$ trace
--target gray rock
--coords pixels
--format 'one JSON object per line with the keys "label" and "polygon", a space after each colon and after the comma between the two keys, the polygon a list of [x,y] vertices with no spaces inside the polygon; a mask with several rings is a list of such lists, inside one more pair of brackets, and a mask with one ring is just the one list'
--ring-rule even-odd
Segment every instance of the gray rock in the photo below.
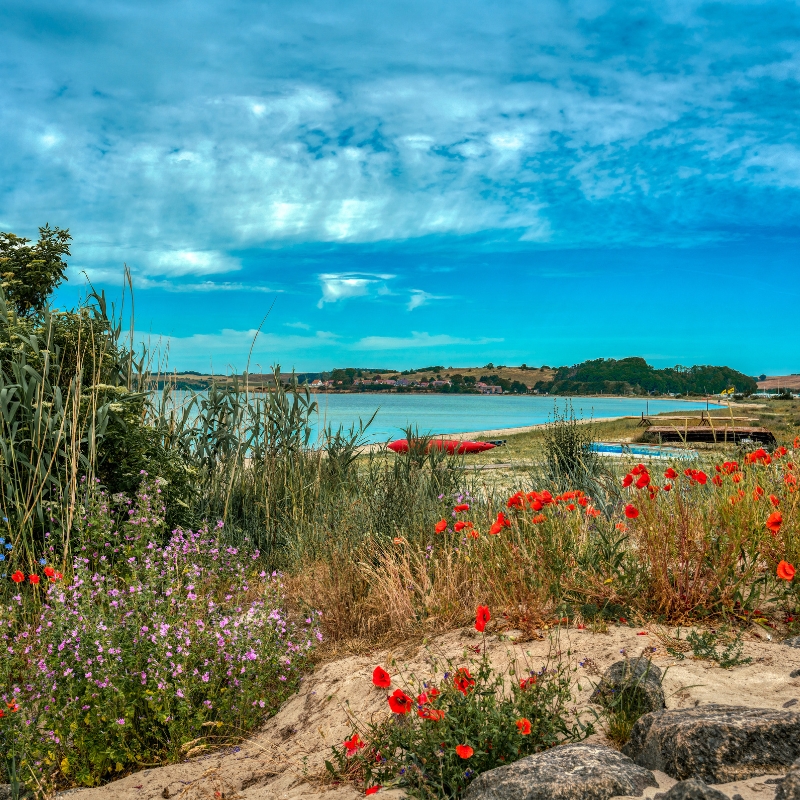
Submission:
{"label": "gray rock", "polygon": [[610,708],[619,702],[629,709],[638,709],[642,714],[663,709],[665,705],[665,698],[661,683],[662,675],[660,668],[644,657],[615,662],[607,669],[591,696],[590,701]]}
{"label": "gray rock", "polygon": [[690,778],[690,779],[678,782],[665,793],[659,793],[654,796],[653,800],[729,800],[728,796],[716,789],[707,785],[704,781],[696,778]]}
{"label": "gray rock", "polygon": [[790,677],[793,678],[800,677],[800,669],[796,669],[790,673]]}
{"label": "gray rock", "polygon": [[473,780],[464,794],[464,800],[603,800],[620,795],[642,796],[645,787],[658,785],[652,772],[637,766],[627,757],[609,747],[586,744],[569,744],[558,746],[483,773]]}
{"label": "gray rock", "polygon": [[783,771],[800,755],[800,712],[793,711],[717,705],[709,705],[693,708],[653,712],[643,716],[634,725],[630,740],[621,750],[638,764],[649,769],[659,769],[679,781],[695,776],[709,783],[720,783],[747,779],[755,776]]}
{"label": "gray rock", "polygon": [[796,637],[789,638],[782,641],[782,644],[795,648],[800,648],[800,636],[794,636]]}
{"label": "gray rock", "polygon": [[800,800],[800,758],[794,762],[789,771],[777,788],[775,800]]}

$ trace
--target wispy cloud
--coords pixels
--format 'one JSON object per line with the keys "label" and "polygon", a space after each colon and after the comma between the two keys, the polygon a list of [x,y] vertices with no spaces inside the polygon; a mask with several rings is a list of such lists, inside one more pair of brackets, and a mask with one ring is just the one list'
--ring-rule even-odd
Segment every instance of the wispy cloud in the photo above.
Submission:
{"label": "wispy cloud", "polygon": [[410,311],[423,306],[433,301],[450,299],[444,295],[435,295],[419,289],[415,289],[411,291],[411,295],[407,306],[407,310]]}
{"label": "wispy cloud", "polygon": [[473,339],[456,337],[446,334],[432,334],[414,331],[409,337],[372,336],[364,337],[354,344],[353,348],[357,350],[382,351],[397,350],[411,350],[423,348],[444,347],[460,347],[482,345],[502,342],[503,338],[496,338],[482,337]]}
{"label": "wispy cloud", "polygon": [[326,303],[334,303],[343,300],[371,295],[386,295],[390,293],[385,281],[390,280],[396,276],[389,274],[341,273],[328,273],[317,276],[322,292],[322,296],[318,302],[318,308],[322,308]]}

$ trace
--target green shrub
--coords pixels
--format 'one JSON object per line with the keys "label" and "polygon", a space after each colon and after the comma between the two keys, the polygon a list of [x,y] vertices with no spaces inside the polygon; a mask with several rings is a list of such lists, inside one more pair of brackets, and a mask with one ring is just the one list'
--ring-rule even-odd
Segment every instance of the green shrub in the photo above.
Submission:
{"label": "green shrub", "polygon": [[[460,666],[447,660],[440,682],[420,682],[411,676],[404,689],[387,688],[392,717],[384,722],[360,725],[343,745],[334,747],[332,760],[325,763],[333,778],[349,777],[363,783],[366,788],[382,785],[403,787],[411,796],[421,798],[459,798],[475,775],[561,743],[580,740],[592,732],[592,728],[572,716],[568,706],[572,700],[569,670],[561,663],[549,665],[538,672],[522,671],[517,663],[505,674],[495,671],[485,653],[483,658]],[[439,665],[434,660],[434,671],[439,671]]]}

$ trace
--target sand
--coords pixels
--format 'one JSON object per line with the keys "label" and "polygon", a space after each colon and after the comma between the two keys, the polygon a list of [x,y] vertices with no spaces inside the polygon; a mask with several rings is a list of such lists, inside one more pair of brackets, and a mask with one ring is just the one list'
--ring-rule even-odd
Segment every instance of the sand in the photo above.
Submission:
{"label": "sand", "polygon": [[[331,745],[350,735],[349,715],[365,720],[387,714],[386,693],[372,686],[370,678],[374,666],[381,663],[393,675],[414,673],[423,678],[431,677],[431,655],[451,657],[463,665],[473,654],[464,652],[482,641],[474,630],[467,629],[440,636],[426,645],[411,644],[391,652],[347,656],[321,665],[304,679],[301,688],[260,731],[239,747],[210,753],[176,765],[144,770],[98,789],[74,790],[62,795],[83,800],[147,800],[164,797],[258,800],[299,800],[313,797],[322,800],[353,800],[364,795],[351,786],[332,787],[324,785],[324,761],[329,755]],[[778,709],[800,697],[800,679],[789,678],[791,672],[800,668],[800,651],[765,639],[765,634],[753,633],[745,643],[744,654],[754,659],[751,664],[724,670],[712,662],[691,659],[676,660],[666,650],[656,631],[648,628],[646,636],[624,625],[600,633],[573,629],[545,632],[546,639],[517,644],[514,632],[489,637],[488,651],[495,665],[502,666],[516,658],[539,670],[551,654],[557,653],[577,667],[575,675],[581,687],[576,696],[578,709],[588,708],[588,696],[601,671],[620,658],[623,649],[633,657],[647,648],[656,648],[652,660],[665,671],[664,686],[668,709],[716,703]],[[729,796],[739,792],[745,800],[772,800],[776,786],[766,782],[772,775],[718,787]],[[646,791],[646,798],[669,787],[674,781],[663,774],[656,774],[661,788]],[[382,791],[378,796],[397,798],[405,796],[400,790]],[[601,732],[589,740],[607,743]],[[393,686],[404,685],[396,676]]]}

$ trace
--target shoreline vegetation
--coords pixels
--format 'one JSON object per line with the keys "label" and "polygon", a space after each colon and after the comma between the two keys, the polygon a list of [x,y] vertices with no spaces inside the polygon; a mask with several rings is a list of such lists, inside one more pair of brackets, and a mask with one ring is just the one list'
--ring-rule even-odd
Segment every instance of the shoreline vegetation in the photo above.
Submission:
{"label": "shoreline vegetation", "polygon": [[[538,642],[555,630],[604,634],[621,627],[692,628],[693,640],[669,640],[674,651],[736,667],[742,637],[782,639],[800,634],[800,401],[782,397],[753,404],[751,416],[774,433],[777,444],[767,450],[752,443],[700,445],[692,462],[641,462],[635,457],[605,458],[591,448],[595,440],[638,441],[638,418],[580,421],[566,407],[545,426],[507,436],[506,446],[470,457],[450,455],[411,427],[407,454],[361,449],[371,422],[313,432],[317,403],[309,388],[273,369],[273,390],[253,395],[248,379],[235,375],[179,399],[147,351],[139,349],[103,294],[93,293],[75,310],[53,310],[47,301],[65,273],[68,232],[43,228],[37,244],[0,234],[3,283],[0,292],[0,638],[0,776],[16,799],[28,791],[43,799],[72,787],[95,787],[161,764],[172,764],[249,740],[296,691],[314,665],[356,653],[371,669],[384,713],[325,743],[331,770],[315,780],[372,794],[379,782],[431,800],[457,800],[479,771],[560,742],[583,738],[590,729],[571,712],[579,689],[571,655],[529,666],[523,676],[487,661],[486,633]],[[436,662],[436,682],[426,687],[403,675],[409,647],[467,628],[481,635],[467,650]],[[619,746],[630,733],[636,710],[596,711],[596,719]],[[383,666],[370,662],[381,647],[395,654]],[[307,702],[326,704],[333,691]]]}

